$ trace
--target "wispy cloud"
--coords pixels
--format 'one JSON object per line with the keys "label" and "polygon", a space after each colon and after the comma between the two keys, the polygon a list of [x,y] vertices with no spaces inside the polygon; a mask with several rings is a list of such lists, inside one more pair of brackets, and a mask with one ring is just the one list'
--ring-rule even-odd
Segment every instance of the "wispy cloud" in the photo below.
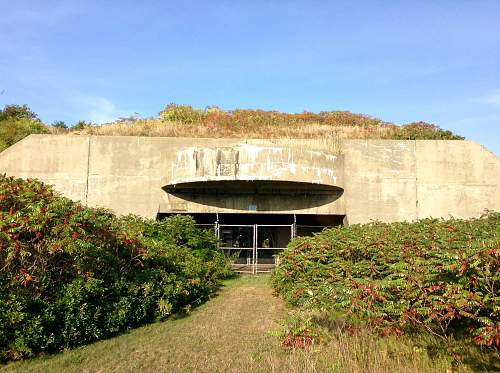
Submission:
{"label": "wispy cloud", "polygon": [[486,95],[479,97],[476,98],[472,101],[483,103],[494,105],[500,105],[500,90],[495,90]]}
{"label": "wispy cloud", "polygon": [[73,97],[74,100],[73,105],[78,108],[77,111],[83,113],[84,118],[94,123],[108,123],[113,121],[122,116],[126,116],[126,112],[120,109],[112,102],[108,99],[103,97],[83,94],[78,94]]}

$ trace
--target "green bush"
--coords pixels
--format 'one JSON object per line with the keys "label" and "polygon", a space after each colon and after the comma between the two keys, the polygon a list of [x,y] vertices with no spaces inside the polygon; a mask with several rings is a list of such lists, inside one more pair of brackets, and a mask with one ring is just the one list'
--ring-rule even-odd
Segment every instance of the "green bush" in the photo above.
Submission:
{"label": "green bush", "polygon": [[167,121],[178,122],[185,124],[190,124],[202,122],[207,115],[207,111],[199,109],[196,109],[189,105],[179,105],[171,103],[164,108],[159,114],[161,120]]}
{"label": "green bush", "polygon": [[0,110],[0,121],[11,119],[16,120],[23,119],[40,122],[38,116],[26,105],[16,105],[13,104],[9,105],[5,105],[4,109]]}
{"label": "green bush", "polygon": [[26,119],[9,119],[0,121],[0,152],[31,134],[36,134],[49,133],[49,129],[40,122]]}
{"label": "green bush", "polygon": [[162,221],[152,221],[133,216],[120,218],[105,209],[87,208],[59,195],[49,187],[36,180],[24,180],[0,176],[0,360],[19,359],[44,351],[50,352],[91,342],[155,320],[163,320],[173,313],[185,312],[204,301],[218,286],[220,279],[230,274],[230,269],[218,247],[214,234],[196,229],[191,218],[179,216]]}
{"label": "green bush", "polygon": [[320,310],[335,317],[339,317],[351,326],[369,325],[383,335],[421,332],[428,333],[446,340],[450,337],[471,340],[478,344],[498,348],[500,344],[500,250],[500,213],[490,213],[480,218],[468,220],[445,220],[427,219],[412,223],[374,223],[325,230],[313,237],[295,239],[281,255],[272,279],[275,289],[290,303],[307,309]]}
{"label": "green bush", "polygon": [[21,106],[19,105],[6,105],[3,110],[0,110],[0,152],[27,136],[31,134],[44,133],[48,133],[49,131],[47,127],[39,120],[35,113],[30,110],[26,105]]}
{"label": "green bush", "polygon": [[448,130],[444,130],[438,126],[431,124],[423,122],[415,122],[398,127],[398,129],[392,136],[393,139],[410,140],[418,140],[422,139],[431,140],[464,140],[464,137],[455,134]]}
{"label": "green bush", "polygon": [[75,131],[80,131],[90,129],[94,126],[93,125],[91,122],[86,122],[85,120],[81,120],[77,122],[70,128]]}
{"label": "green bush", "polygon": [[57,120],[59,121],[55,121],[50,125],[54,128],[60,130],[67,130],[68,128],[64,121]]}

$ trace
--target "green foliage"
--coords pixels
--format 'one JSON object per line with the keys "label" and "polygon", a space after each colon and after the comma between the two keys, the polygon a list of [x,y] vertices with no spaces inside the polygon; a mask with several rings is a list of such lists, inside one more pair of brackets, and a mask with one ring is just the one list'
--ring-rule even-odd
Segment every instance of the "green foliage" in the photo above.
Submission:
{"label": "green foliage", "polygon": [[62,130],[66,130],[68,128],[64,121],[54,121],[51,126],[54,128]]}
{"label": "green foliage", "polygon": [[36,121],[40,122],[38,116],[26,105],[5,105],[4,109],[0,111],[0,121],[7,120],[16,120],[23,119],[31,121]]}
{"label": "green foliage", "polygon": [[392,136],[394,139],[411,140],[425,139],[432,140],[462,140],[465,138],[454,134],[450,131],[441,129],[441,128],[435,125],[423,122],[415,122],[399,127],[399,130]]}
{"label": "green foliage", "polygon": [[84,120],[80,120],[72,126],[72,130],[80,131],[83,130],[88,129],[92,127],[92,123],[91,122],[87,122]]}
{"label": "green foliage", "polygon": [[156,222],[133,216],[120,218],[103,209],[88,208],[60,196],[49,187],[36,180],[23,180],[0,176],[0,360],[19,359],[44,351],[55,351],[87,343],[114,335],[125,330],[157,320],[163,320],[173,313],[188,312],[190,308],[203,302],[217,288],[220,279],[230,274],[230,268],[218,248],[215,236],[209,232],[197,230],[191,217],[178,217]]}
{"label": "green foliage", "polygon": [[6,105],[3,110],[0,110],[0,151],[2,151],[30,134],[45,133],[49,132],[46,126],[42,124],[36,115],[25,105],[21,106],[17,105]]}
{"label": "green foliage", "polygon": [[324,330],[318,324],[313,321],[315,315],[311,314],[311,312],[297,311],[299,312],[290,312],[283,319],[278,322],[278,329],[271,331],[269,334],[279,339],[283,347],[288,348],[305,348],[305,347],[319,342],[326,334]]}
{"label": "green foliage", "polygon": [[346,111],[336,111],[315,113],[307,112],[296,114],[273,111],[268,111],[257,109],[238,109],[227,111],[222,110],[216,106],[208,107],[205,109],[198,109],[188,105],[178,105],[173,103],[166,106],[160,113],[160,119],[167,121],[179,122],[185,124],[215,124],[223,126],[244,126],[248,127],[264,125],[280,125],[285,124],[290,125],[299,124],[316,123],[328,125],[362,126],[381,125],[385,123],[380,120],[365,115],[355,114]]}
{"label": "green foliage", "polygon": [[[328,136],[337,131],[347,133],[346,138],[375,138],[413,140],[417,139],[460,140],[464,138],[435,125],[423,122],[416,122],[400,126],[366,115],[352,113],[348,111],[332,111],[292,113],[254,109],[238,109],[225,111],[215,106],[200,109],[187,105],[172,104],[166,106],[159,114],[159,119],[140,119],[138,114],[116,120],[114,124],[118,126],[117,132],[145,136],[162,134],[163,132],[151,124],[158,124],[164,131],[169,128],[168,124],[180,124],[181,130],[177,129],[171,133],[167,131],[166,135],[187,136],[195,136],[200,133],[208,136],[213,135],[233,137],[263,136],[263,133],[272,137],[321,137]],[[58,120],[48,127],[43,124],[34,112],[25,105],[7,105],[0,112],[0,152],[31,133],[62,133],[77,131],[92,134],[99,134],[101,129],[106,128],[105,134],[113,134],[112,125],[99,126],[81,119],[68,129],[64,122]],[[127,128],[123,130],[123,124],[127,124]]]}
{"label": "green foliage", "polygon": [[195,124],[214,127],[226,128],[233,128],[248,129],[265,126],[305,126],[309,124],[314,124],[336,127],[361,127],[371,131],[376,131],[382,128],[387,130],[381,137],[393,139],[413,140],[418,139],[463,140],[464,138],[442,129],[435,125],[423,122],[416,122],[401,126],[396,125],[365,115],[352,113],[348,111],[324,111],[317,113],[308,112],[298,113],[284,113],[284,112],[247,109],[238,109],[227,111],[222,110],[217,107],[208,107],[204,109],[197,109],[187,105],[178,105],[173,103],[166,106],[159,114],[162,121],[179,123],[187,125]]}
{"label": "green foliage", "polygon": [[196,109],[189,105],[179,105],[172,103],[164,108],[159,114],[161,119],[167,121],[182,122],[180,123],[190,124],[200,122],[205,118],[207,114],[205,110]]}
{"label": "green foliage", "polygon": [[400,335],[404,333],[425,332],[444,339],[454,338],[471,340],[478,344],[498,348],[500,344],[500,298],[499,294],[500,272],[500,213],[489,213],[480,218],[468,220],[446,220],[426,219],[413,223],[374,223],[325,230],[313,237],[295,239],[282,254],[272,279],[274,288],[291,304],[336,315],[340,313],[347,323],[354,326],[367,325],[372,327],[383,335]]}

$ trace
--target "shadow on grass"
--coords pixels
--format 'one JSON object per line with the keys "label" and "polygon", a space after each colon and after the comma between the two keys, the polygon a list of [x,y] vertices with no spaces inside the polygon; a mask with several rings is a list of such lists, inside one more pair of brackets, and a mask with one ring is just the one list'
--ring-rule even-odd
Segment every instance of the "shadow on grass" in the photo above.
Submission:
{"label": "shadow on grass", "polygon": [[93,344],[111,340],[126,335],[128,335],[142,328],[161,323],[185,319],[200,308],[206,306],[209,301],[220,296],[221,292],[225,289],[239,284],[244,276],[242,276],[236,273],[234,273],[221,280],[219,284],[212,289],[212,292],[192,301],[182,309],[172,314],[167,318],[163,320],[152,320],[108,336],[88,343],[61,350],[53,351],[46,351],[38,353],[32,357],[19,360],[13,360],[2,362],[0,362],[0,370],[9,365],[24,362],[28,362],[40,359],[41,360],[50,359],[66,352],[72,351],[76,352],[81,349]]}

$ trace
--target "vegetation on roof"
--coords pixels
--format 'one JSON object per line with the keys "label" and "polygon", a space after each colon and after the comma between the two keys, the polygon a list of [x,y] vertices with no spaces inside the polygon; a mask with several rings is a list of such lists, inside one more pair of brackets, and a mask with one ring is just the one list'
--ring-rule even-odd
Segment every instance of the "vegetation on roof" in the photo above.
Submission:
{"label": "vegetation on roof", "polygon": [[460,140],[465,139],[435,125],[423,122],[415,122],[401,126],[362,114],[357,114],[346,111],[324,111],[317,113],[310,112],[296,113],[247,109],[223,110],[217,107],[208,107],[204,109],[198,109],[188,105],[168,104],[159,114],[157,118],[140,119],[136,116],[120,119],[112,123],[96,126],[90,125],[80,129],[82,133],[101,135],[129,135],[152,136],[227,138],[323,138],[327,136],[340,138],[361,139],[415,139]]}
{"label": "vegetation on roof", "polygon": [[0,151],[2,151],[13,144],[27,136],[34,133],[50,133],[49,128],[41,122],[37,115],[33,112],[25,105],[6,105],[3,110],[0,110]]}
{"label": "vegetation on roof", "polygon": [[332,137],[342,139],[387,139],[410,140],[422,139],[445,140],[463,140],[464,138],[436,125],[420,121],[402,125],[384,121],[367,115],[352,113],[348,111],[332,111],[293,113],[248,109],[223,110],[214,106],[203,109],[198,109],[188,105],[169,104],[154,118],[141,118],[137,115],[118,119],[114,122],[100,125],[82,120],[69,127],[63,122],[57,121],[50,125],[45,124],[25,105],[7,105],[0,112],[0,152],[31,133],[112,135],[214,138],[319,138]]}

